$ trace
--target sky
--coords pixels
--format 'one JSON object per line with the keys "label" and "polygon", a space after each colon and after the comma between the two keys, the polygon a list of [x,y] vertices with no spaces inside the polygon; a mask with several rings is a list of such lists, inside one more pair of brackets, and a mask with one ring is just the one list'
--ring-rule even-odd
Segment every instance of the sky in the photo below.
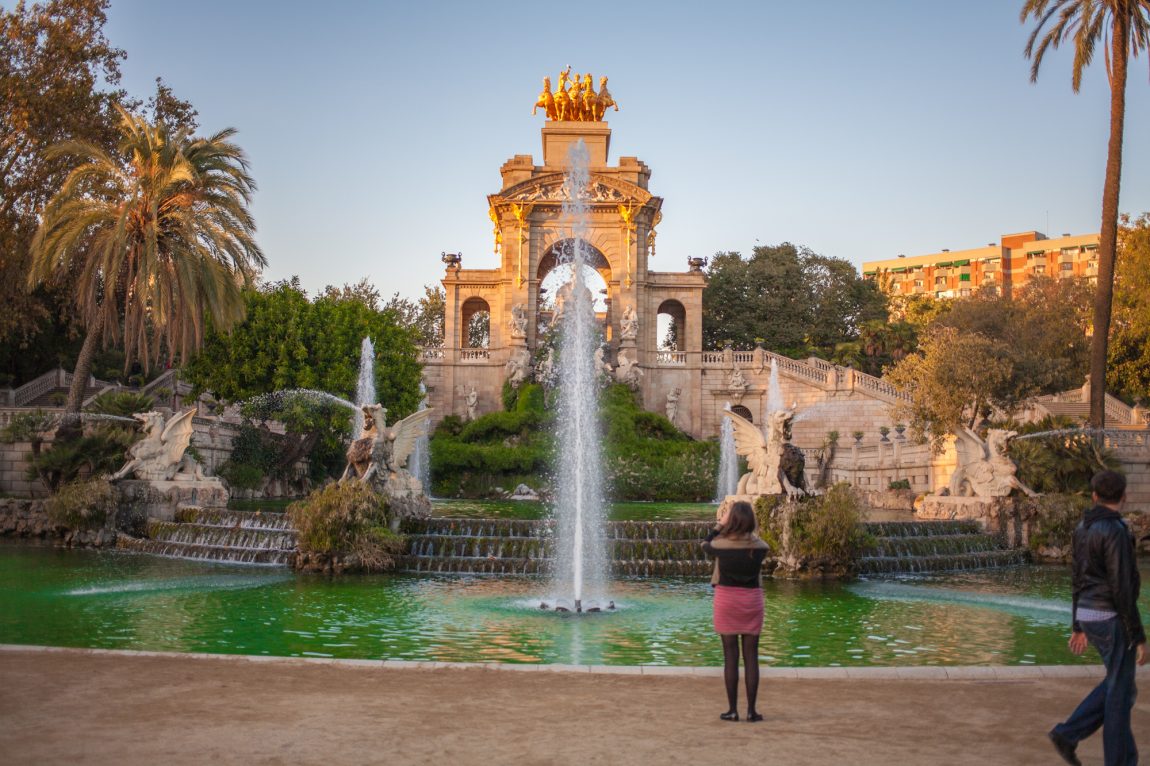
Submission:
{"label": "sky", "polygon": [[[1050,50],[1035,85],[1023,52],[1031,24],[1018,21],[1021,0],[859,0],[653,3],[355,2],[112,0],[105,34],[127,54],[122,85],[139,98],[151,94],[157,75],[199,110],[202,131],[235,127],[259,187],[253,206],[270,281],[298,276],[310,292],[367,278],[384,294],[415,298],[444,275],[440,252],[463,252],[465,268],[496,267],[486,196],[501,189],[500,166],[515,154],[532,154],[540,165],[542,115],[530,115],[542,80],[565,67],[606,77],[621,111],[609,113],[612,161],[635,155],[652,169],[650,192],[665,199],[653,270],[685,271],[687,258],[789,241],[852,262],[979,247],[1007,233],[1036,229],[1051,235],[1098,232],[1109,122],[1109,91],[1100,50],[1077,95],[1070,89],[1072,49]],[[1132,61],[1127,96],[1122,212],[1150,212],[1150,73],[1145,55]]]}

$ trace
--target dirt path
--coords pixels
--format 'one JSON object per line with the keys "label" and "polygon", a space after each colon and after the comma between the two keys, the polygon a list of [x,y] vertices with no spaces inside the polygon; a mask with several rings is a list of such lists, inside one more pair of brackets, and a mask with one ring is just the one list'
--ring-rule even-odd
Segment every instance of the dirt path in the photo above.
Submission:
{"label": "dirt path", "polygon": [[[1071,709],[1094,681],[1086,679],[964,680],[772,680],[763,684],[760,707],[768,718],[762,724],[720,722],[716,715],[725,707],[720,679],[685,676],[641,676],[458,669],[409,670],[300,663],[86,654],[81,651],[47,652],[0,651],[0,762],[7,764],[264,764],[305,765],[442,763],[447,764],[788,764],[1060,764],[1044,733]],[[1150,707],[1140,703],[1134,714],[1136,736],[1144,753],[1150,753]],[[1100,734],[1079,748],[1085,764],[1101,763]]]}

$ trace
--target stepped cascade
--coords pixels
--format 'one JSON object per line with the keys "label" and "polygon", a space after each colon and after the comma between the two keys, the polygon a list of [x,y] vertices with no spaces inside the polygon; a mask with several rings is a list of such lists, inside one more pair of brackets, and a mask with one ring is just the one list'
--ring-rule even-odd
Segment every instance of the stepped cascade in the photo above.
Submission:
{"label": "stepped cascade", "polygon": [[1019,565],[1028,562],[1027,551],[1009,548],[1001,536],[984,533],[976,521],[929,521],[925,522],[883,522],[864,525],[875,540],[874,545],[865,552],[860,562],[860,574],[932,572]]}
{"label": "stepped cascade", "polygon": [[147,520],[147,539],[120,536],[117,544],[119,548],[169,557],[250,564],[286,565],[290,556],[296,549],[297,533],[291,526],[285,514],[193,508],[184,508],[177,512],[175,521]]}
{"label": "stepped cascade", "polygon": [[[531,520],[494,520],[438,518],[409,524],[403,529],[409,536],[409,552],[398,560],[399,570],[408,572],[530,575],[548,572],[555,552],[550,522]],[[861,558],[860,571],[864,574],[931,572],[1008,566],[1026,563],[1026,552],[1008,548],[1000,537],[982,533],[976,522],[878,522],[863,525],[876,542]],[[604,534],[611,571],[614,576],[661,576],[708,577],[712,566],[705,558],[699,543],[711,527],[711,522],[667,522],[607,521]]]}
{"label": "stepped cascade", "polygon": [[[409,553],[399,559],[399,570],[413,572],[516,574],[535,574],[549,572],[556,548],[550,522],[533,520],[485,520],[438,518],[423,522],[411,522],[404,530],[409,536]],[[709,575],[711,569],[702,552],[700,541],[710,527],[710,522],[659,522],[617,521],[605,523],[603,535],[607,557],[613,576],[679,576],[700,577]]]}

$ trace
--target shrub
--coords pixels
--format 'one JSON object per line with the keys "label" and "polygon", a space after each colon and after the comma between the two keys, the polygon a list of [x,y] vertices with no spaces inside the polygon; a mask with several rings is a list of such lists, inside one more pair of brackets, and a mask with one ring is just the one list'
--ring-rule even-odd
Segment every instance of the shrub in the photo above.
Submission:
{"label": "shrub", "polygon": [[114,511],[114,503],[110,483],[103,479],[88,479],[65,484],[53,495],[45,501],[45,508],[49,517],[55,524],[72,529],[94,529],[103,527]]}
{"label": "shrub", "polygon": [[1029,545],[1032,550],[1038,551],[1044,548],[1065,549],[1070,546],[1073,531],[1083,516],[1083,512],[1090,506],[1090,498],[1081,495],[1063,494],[1045,494],[1025,501],[1034,505],[1034,522],[1029,538]]}
{"label": "shrub", "polygon": [[909,490],[911,487],[909,479],[900,479],[898,480],[892,480],[888,485],[888,490]]}
{"label": "shrub", "polygon": [[328,558],[346,558],[353,555],[358,561],[359,567],[368,571],[383,571],[394,567],[394,556],[403,550],[405,538],[389,530],[386,500],[367,485],[359,482],[331,483],[288,507],[289,518],[299,534],[299,553]]}
{"label": "shrub", "polygon": [[98,476],[114,472],[125,463],[127,449],[140,436],[132,430],[110,426],[100,426],[76,439],[64,440],[58,439],[48,448],[39,453],[30,454],[28,476],[33,479],[40,479],[50,491],[55,492],[63,485],[74,481],[82,476]]}
{"label": "shrub", "polygon": [[84,409],[88,412],[124,417],[128,417],[136,413],[151,411],[155,405],[153,397],[143,393],[131,391],[108,391],[99,395]]}
{"label": "shrub", "polygon": [[797,502],[783,500],[779,497],[762,497],[756,500],[755,511],[760,524],[760,533],[784,567],[792,572],[807,571],[838,575],[850,574],[857,570],[857,563],[862,551],[874,542],[862,527],[862,503],[847,483],[839,483],[830,488],[824,495]]}
{"label": "shrub", "polygon": [[1023,435],[1048,431],[1066,431],[1047,436],[1024,440],[1014,439],[1009,443],[1008,454],[1018,465],[1017,479],[1039,493],[1088,493],[1090,479],[1097,471],[1118,468],[1118,462],[1110,451],[1097,445],[1089,433],[1076,427],[1076,423],[1068,418],[1047,417],[1036,423],[1023,425],[1005,424]]}

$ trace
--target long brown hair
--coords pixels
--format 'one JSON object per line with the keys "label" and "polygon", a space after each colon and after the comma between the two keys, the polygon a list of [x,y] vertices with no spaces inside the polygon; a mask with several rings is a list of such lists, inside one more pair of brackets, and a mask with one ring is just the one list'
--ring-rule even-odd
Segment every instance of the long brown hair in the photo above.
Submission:
{"label": "long brown hair", "polygon": [[754,532],[756,525],[756,521],[752,507],[748,502],[742,501],[733,502],[728,511],[725,522],[722,527],[721,534],[731,537],[748,535]]}

